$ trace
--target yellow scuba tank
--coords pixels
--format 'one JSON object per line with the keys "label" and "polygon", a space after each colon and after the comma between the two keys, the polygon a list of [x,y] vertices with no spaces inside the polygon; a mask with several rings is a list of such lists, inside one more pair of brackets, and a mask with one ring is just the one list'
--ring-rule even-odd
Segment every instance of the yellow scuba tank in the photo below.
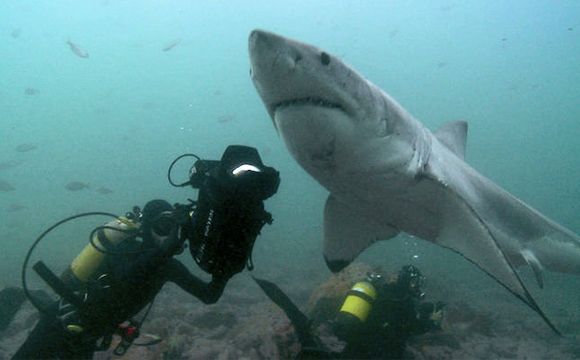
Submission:
{"label": "yellow scuba tank", "polygon": [[372,308],[372,306],[377,297],[377,292],[371,281],[362,281],[354,284],[347,294],[347,295],[340,309],[340,315],[355,319],[359,322],[365,322]]}
{"label": "yellow scuba tank", "polygon": [[96,231],[93,237],[93,243],[99,248],[98,250],[91,242],[80,252],[70,265],[70,269],[75,278],[81,282],[87,282],[101,264],[107,255],[99,249],[106,249],[111,246],[116,246],[136,232],[139,228],[139,223],[131,219],[124,217],[120,217],[105,224],[105,228]]}

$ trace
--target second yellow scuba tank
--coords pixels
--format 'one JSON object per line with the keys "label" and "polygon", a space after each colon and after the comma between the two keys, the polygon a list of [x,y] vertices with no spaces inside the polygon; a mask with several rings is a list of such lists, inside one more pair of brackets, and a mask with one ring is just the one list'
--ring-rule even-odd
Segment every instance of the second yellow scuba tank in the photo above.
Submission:
{"label": "second yellow scuba tank", "polygon": [[371,281],[362,281],[354,284],[347,294],[347,295],[340,309],[340,313],[344,316],[353,317],[359,321],[365,322],[372,308],[372,306],[377,297],[377,291]]}
{"label": "second yellow scuba tank", "polygon": [[335,319],[334,326],[334,330],[339,339],[349,341],[358,337],[361,329],[365,326],[368,317],[372,310],[373,305],[377,298],[378,294],[377,289],[375,285],[380,278],[380,275],[368,274],[366,280],[355,283],[348,292],[344,301]]}
{"label": "second yellow scuba tank", "polygon": [[[139,223],[131,219],[124,217],[120,217],[105,224],[102,228],[95,232],[91,243],[87,244],[84,248],[71,263],[70,269],[75,278],[81,282],[87,282],[99,267],[107,255],[101,250],[116,246],[124,240],[132,236],[139,228]],[[97,250],[94,245],[98,246]]]}

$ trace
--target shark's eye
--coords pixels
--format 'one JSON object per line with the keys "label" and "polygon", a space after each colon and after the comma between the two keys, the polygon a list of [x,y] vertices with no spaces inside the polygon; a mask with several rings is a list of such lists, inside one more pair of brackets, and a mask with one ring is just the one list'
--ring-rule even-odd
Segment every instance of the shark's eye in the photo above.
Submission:
{"label": "shark's eye", "polygon": [[330,57],[327,53],[323,52],[321,54],[321,63],[324,65],[328,65],[330,62]]}

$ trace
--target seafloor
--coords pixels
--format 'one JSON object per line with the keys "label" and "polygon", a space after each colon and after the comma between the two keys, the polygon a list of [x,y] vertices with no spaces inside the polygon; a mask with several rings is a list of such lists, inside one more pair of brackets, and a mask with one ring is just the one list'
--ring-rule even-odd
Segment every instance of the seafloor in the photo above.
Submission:
{"label": "seafloor", "polygon": [[[133,346],[123,358],[144,360],[151,359],[292,359],[300,349],[293,328],[282,311],[269,301],[246,272],[236,276],[228,286],[222,298],[217,304],[207,306],[192,298],[173,285],[166,286],[157,298],[152,310],[143,326],[143,332],[159,335],[164,339],[161,343],[149,347]],[[409,343],[404,359],[580,359],[580,337],[576,336],[558,337],[531,311],[504,292],[483,295],[476,292],[458,291],[457,284],[448,284],[436,281],[430,287],[433,301],[452,292],[453,298],[446,297],[447,306],[442,330],[415,337]],[[300,307],[313,316],[312,310],[321,298],[340,292],[369,268],[365,265],[355,264],[345,274],[313,276],[310,282],[317,282],[319,278],[324,279],[311,287],[307,280],[278,275],[275,280]],[[24,339],[38,317],[33,308],[27,304],[18,314],[9,327],[0,334],[0,359],[8,359]],[[580,317],[578,313],[562,311],[556,322],[565,326],[567,331],[577,334],[580,329]],[[109,359],[116,358],[110,350],[96,354],[95,359]],[[320,335],[324,336],[324,330],[318,329]]]}

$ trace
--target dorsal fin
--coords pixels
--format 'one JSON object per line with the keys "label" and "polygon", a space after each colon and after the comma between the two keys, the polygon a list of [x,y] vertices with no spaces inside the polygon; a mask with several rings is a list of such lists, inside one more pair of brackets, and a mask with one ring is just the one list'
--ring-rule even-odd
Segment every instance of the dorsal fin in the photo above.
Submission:
{"label": "dorsal fin", "polygon": [[466,121],[451,121],[443,124],[434,134],[439,141],[441,142],[460,158],[464,159],[465,157],[466,139],[467,135],[468,125]]}

